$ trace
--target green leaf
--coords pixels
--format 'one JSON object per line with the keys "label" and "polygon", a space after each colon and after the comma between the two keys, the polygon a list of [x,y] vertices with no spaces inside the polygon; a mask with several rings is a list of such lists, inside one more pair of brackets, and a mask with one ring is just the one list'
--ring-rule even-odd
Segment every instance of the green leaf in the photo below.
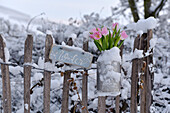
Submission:
{"label": "green leaf", "polygon": [[107,44],[105,36],[102,35],[102,39],[101,37],[102,41],[102,46],[103,50],[106,50],[107,46],[106,42]]}
{"label": "green leaf", "polygon": [[114,44],[115,47],[117,47],[117,45],[120,40],[120,36],[119,35],[116,39],[115,43]]}
{"label": "green leaf", "polygon": [[115,39],[116,41],[115,35],[117,31],[117,26],[116,26],[113,32],[111,40],[110,49],[114,46],[114,45]]}
{"label": "green leaf", "polygon": [[120,33],[120,28],[119,30],[116,34],[115,38],[117,39],[119,37]]}
{"label": "green leaf", "polygon": [[124,41],[123,39],[118,46],[119,49],[122,45]]}
{"label": "green leaf", "polygon": [[112,40],[111,32],[109,30],[108,42],[108,49],[111,49],[111,45],[113,45]]}
{"label": "green leaf", "polygon": [[117,48],[117,45],[120,39],[120,28],[115,37],[114,47],[115,45]]}
{"label": "green leaf", "polygon": [[101,53],[102,49],[102,48],[98,41],[94,39],[94,42],[96,46]]}
{"label": "green leaf", "polygon": [[[109,48],[109,35],[107,35],[105,36],[106,40],[106,50],[110,49]],[[110,32],[110,31],[109,30],[109,32]]]}

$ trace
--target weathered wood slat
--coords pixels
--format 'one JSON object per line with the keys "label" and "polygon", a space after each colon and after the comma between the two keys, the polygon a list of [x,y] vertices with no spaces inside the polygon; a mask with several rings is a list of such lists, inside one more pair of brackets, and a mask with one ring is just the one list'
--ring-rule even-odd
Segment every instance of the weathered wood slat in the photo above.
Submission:
{"label": "weathered wood slat", "polygon": [[69,84],[68,79],[70,79],[71,71],[66,71],[64,75],[64,79],[63,88],[62,100],[62,104],[61,113],[68,113],[68,106],[69,92]]}
{"label": "weathered wood slat", "polygon": [[[1,64],[1,70],[3,86],[3,109],[4,113],[11,113],[11,91],[10,82],[9,71],[9,67],[6,65]],[[3,39],[1,35],[0,36],[0,59],[4,61],[2,62],[5,62],[5,53],[4,49],[6,45],[5,44]]]}
{"label": "weathered wood slat", "polygon": [[[88,108],[87,108],[88,98],[88,75],[87,77],[88,71],[86,69],[84,70],[86,74],[83,74],[82,87],[82,102],[83,104],[87,109],[84,109],[82,112],[83,113],[87,113]],[[83,50],[88,51],[88,41],[86,42],[84,42],[83,46]]]}
{"label": "weathered wood slat", "polygon": [[118,95],[117,97],[116,95],[115,108],[116,113],[120,113],[120,107],[119,109],[120,99],[120,95]]}
{"label": "weathered wood slat", "polygon": [[[146,96],[147,100],[146,98],[146,104],[147,112],[145,113],[150,113],[150,107],[153,101],[153,97],[151,93],[151,92],[153,88],[154,73],[150,71],[152,70],[149,69],[149,65],[152,64],[153,64],[153,49],[151,49],[151,56],[150,54],[147,58],[147,61],[148,65],[146,66],[148,66],[147,70],[147,74],[148,78],[147,79],[147,85],[148,85],[147,89],[148,87]],[[147,51],[149,49],[150,45],[150,40],[151,40],[153,36],[151,35],[153,35],[152,30],[148,30],[148,34],[147,47]]]}
{"label": "weathered wood slat", "polygon": [[[62,104],[61,113],[68,113],[68,106],[69,92],[69,84],[68,79],[70,79],[71,71],[66,71],[64,74],[63,89],[62,100]],[[70,38],[67,44],[67,45],[72,46],[73,44],[73,42],[71,38]]]}
{"label": "weathered wood slat", "polygon": [[[106,102],[105,101],[106,97],[104,96],[98,96],[98,113],[105,113],[106,111]],[[98,68],[99,68],[97,63],[97,81],[98,79],[99,81],[98,77],[99,79],[99,69]],[[99,87],[100,87],[98,83],[97,86],[97,91]]]}
{"label": "weathered wood slat", "polygon": [[106,101],[105,103],[106,97],[104,96],[99,96],[98,99],[98,113],[106,113]]}
{"label": "weathered wood slat", "polygon": [[[143,86],[143,90],[141,90],[141,103],[140,112],[143,113],[150,113],[150,106],[152,102],[152,95],[151,93],[153,85],[153,78],[154,74],[150,71],[149,66],[151,64],[153,64],[153,56],[152,54],[150,55],[145,58],[144,59],[145,63],[146,61],[146,68],[143,76],[141,76],[141,78],[144,82]],[[141,47],[142,50],[144,50],[144,52],[147,52],[150,46],[150,41],[152,38],[152,30],[148,30],[147,35],[143,38],[145,39],[141,38],[142,41],[143,39],[143,42],[141,42],[142,46]],[[151,50],[151,54],[153,51],[154,50]]]}
{"label": "weathered wood slat", "polygon": [[[120,100],[120,95],[118,95],[117,97],[116,95],[115,108],[116,113],[120,113],[120,106],[119,108]],[[120,48],[120,55],[122,59],[124,45],[123,44]],[[120,69],[120,74],[121,72],[121,67]]]}
{"label": "weathered wood slat", "polygon": [[[30,113],[30,86],[31,70],[31,66],[24,66],[24,113]],[[31,63],[32,61],[32,55],[33,43],[33,39],[32,35],[28,35],[26,41],[25,41],[24,56],[24,63]]]}
{"label": "weathered wood slat", "polygon": [[[106,103],[105,100],[106,98],[104,96],[98,96],[98,113],[105,113],[106,112]],[[97,81],[99,80],[99,70],[98,70],[98,64],[97,64]],[[97,91],[100,86],[99,86],[99,84],[97,84]],[[99,83],[97,82],[97,83]]]}
{"label": "weathered wood slat", "polygon": [[[50,94],[51,80],[51,73],[47,71],[44,71],[44,108],[43,113],[50,113]],[[48,35],[47,33],[45,44],[45,64],[47,62],[51,62],[51,60],[49,58],[50,51],[53,43],[53,39],[52,39],[51,35]]]}
{"label": "weathered wood slat", "polygon": [[[137,87],[138,79],[139,65],[138,59],[134,59],[132,62],[132,68],[131,83],[131,113],[137,113]],[[134,46],[133,50],[134,52],[135,48],[139,49],[140,36],[139,35],[135,38],[134,42]]]}
{"label": "weathered wood slat", "polygon": [[[140,92],[140,111],[141,113],[145,113],[146,105],[146,95],[145,97],[146,89],[145,91],[146,88],[144,87],[148,87],[146,85],[146,79],[145,74],[142,74],[140,77],[141,81],[142,79],[144,83],[143,84],[143,88]],[[147,43],[146,44],[147,38],[147,34],[145,33],[141,36],[140,43],[140,50],[144,50],[145,53],[147,50],[146,46],[148,45],[146,45]],[[143,58],[141,62],[144,62],[142,61],[146,62],[146,58]],[[146,73],[146,67],[144,71],[143,73]]]}

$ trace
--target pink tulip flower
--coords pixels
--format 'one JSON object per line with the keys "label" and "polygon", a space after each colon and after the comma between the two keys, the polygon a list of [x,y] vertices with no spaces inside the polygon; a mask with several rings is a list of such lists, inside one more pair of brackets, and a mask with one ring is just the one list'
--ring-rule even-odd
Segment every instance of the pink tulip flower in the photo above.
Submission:
{"label": "pink tulip flower", "polygon": [[118,23],[113,23],[112,26],[113,30],[117,25],[117,30],[118,28]]}
{"label": "pink tulip flower", "polygon": [[90,38],[94,39],[99,40],[102,36],[100,28],[96,28],[92,29],[90,33],[91,33],[90,36]]}
{"label": "pink tulip flower", "polygon": [[106,36],[108,32],[107,27],[103,27],[101,33],[102,35]]}
{"label": "pink tulip flower", "polygon": [[127,38],[128,36],[125,31],[122,31],[121,34],[121,38],[122,40]]}
{"label": "pink tulip flower", "polygon": [[102,36],[100,32],[98,31],[94,33],[94,39],[99,40]]}

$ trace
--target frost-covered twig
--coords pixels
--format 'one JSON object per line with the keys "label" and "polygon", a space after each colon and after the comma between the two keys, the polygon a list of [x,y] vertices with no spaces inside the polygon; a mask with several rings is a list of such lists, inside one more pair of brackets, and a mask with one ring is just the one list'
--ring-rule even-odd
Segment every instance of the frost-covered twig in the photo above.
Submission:
{"label": "frost-covered twig", "polygon": [[37,86],[43,86],[43,83],[41,83],[45,80],[44,79],[43,77],[39,82],[34,85],[30,90],[30,94],[34,93],[33,92],[33,89]]}
{"label": "frost-covered twig", "polygon": [[30,25],[32,21],[36,18],[40,16],[45,15],[44,11],[43,13],[40,14],[33,17],[28,23],[26,31],[28,32],[29,28]]}
{"label": "frost-covered twig", "polygon": [[[84,105],[80,97],[79,93],[76,82],[75,82],[74,78],[71,78],[67,81],[70,83],[71,83],[72,87],[73,90],[77,92],[76,93],[78,97],[78,99],[77,100],[81,103],[82,107],[81,109],[84,110],[88,111],[86,112],[89,113],[88,110]],[[74,104],[77,105],[77,104],[78,103]],[[87,74],[86,73],[86,75],[87,75]],[[74,110],[75,112],[75,109]]]}

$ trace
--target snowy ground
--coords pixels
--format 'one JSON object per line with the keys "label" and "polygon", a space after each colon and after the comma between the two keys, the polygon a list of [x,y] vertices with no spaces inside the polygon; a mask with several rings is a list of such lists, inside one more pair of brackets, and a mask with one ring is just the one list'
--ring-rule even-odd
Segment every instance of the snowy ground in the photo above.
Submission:
{"label": "snowy ground", "polygon": [[[24,88],[23,83],[23,65],[24,43],[25,38],[26,40],[27,33],[32,34],[34,38],[33,57],[32,63],[38,68],[42,68],[43,62],[45,40],[46,32],[51,32],[55,40],[55,43],[60,44],[64,41],[65,43],[71,36],[74,40],[74,46],[82,48],[83,40],[89,40],[89,51],[94,54],[95,58],[98,54],[96,52],[97,49],[91,39],[88,38],[88,34],[89,30],[95,27],[103,25],[109,26],[112,25],[113,21],[112,17],[108,17],[107,19],[100,19],[99,14],[93,14],[89,15],[85,15],[81,22],[74,20],[70,20],[68,25],[63,24],[59,24],[42,19],[39,25],[30,24],[28,31],[27,28],[27,24],[21,24],[17,22],[0,17],[0,32],[6,40],[6,45],[8,49],[10,54],[9,58],[9,62],[15,63],[19,66],[9,66],[10,74],[11,85],[12,95],[12,109],[13,113],[23,113],[23,92]],[[153,96],[154,102],[151,108],[152,113],[157,113],[159,112],[164,113],[168,113],[170,110],[170,60],[170,41],[168,33],[170,30],[168,21],[164,22],[165,23],[165,27],[161,29],[157,27],[159,27],[161,20],[159,20],[155,30],[153,38],[157,40],[154,50],[154,65],[155,69],[154,84]],[[59,73],[53,73],[51,80],[51,101],[50,108],[52,113],[54,112],[57,113],[61,110],[62,89],[62,85],[63,77],[61,77]],[[121,99],[120,104],[122,111],[129,112],[130,100],[130,86],[131,66],[131,62],[123,62],[122,65],[125,70],[127,74],[122,73],[122,79],[121,81],[123,89],[121,91]],[[88,107],[90,113],[97,113],[97,102],[98,100],[95,94],[96,86],[96,70],[89,70],[89,77],[88,85],[90,86],[88,96],[89,100]],[[33,94],[31,94],[31,113],[41,113],[43,108],[43,86],[38,86],[33,89]],[[123,54],[123,61],[131,60],[132,54],[133,42],[136,35],[136,31],[128,30],[129,38],[124,42],[125,46]],[[43,72],[40,70],[33,69],[31,79],[31,86],[32,86],[41,80],[43,76]],[[72,91],[70,91],[69,108],[71,110],[77,99],[77,95]],[[114,103],[114,98],[108,97],[106,101],[107,105],[107,110],[112,111],[115,106]],[[80,93],[81,95],[81,81],[82,77],[80,72],[77,74],[72,74],[76,81]],[[2,110],[2,84],[1,73],[0,76],[0,113]],[[78,106],[77,111],[81,110],[81,106]],[[94,67],[96,66],[94,61],[93,66]],[[158,33],[160,30],[163,34]],[[127,27],[121,26],[123,28]]]}

